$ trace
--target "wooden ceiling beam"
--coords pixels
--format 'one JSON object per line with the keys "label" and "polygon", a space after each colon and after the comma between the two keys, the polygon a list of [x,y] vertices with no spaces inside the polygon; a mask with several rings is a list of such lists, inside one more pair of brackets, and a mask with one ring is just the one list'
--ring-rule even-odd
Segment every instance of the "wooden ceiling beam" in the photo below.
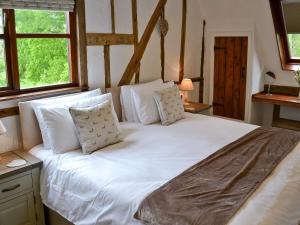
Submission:
{"label": "wooden ceiling beam", "polygon": [[151,36],[161,14],[161,11],[167,2],[167,0],[160,0],[158,3],[156,8],[150,19],[148,24],[145,30],[139,43],[136,47],[133,55],[121,79],[119,83],[119,86],[125,85],[130,83],[137,69],[144,54],[146,48],[149,42]]}
{"label": "wooden ceiling beam", "polygon": [[115,34],[97,33],[87,33],[86,37],[87,41],[87,46],[96,46],[115,45],[134,45],[134,35],[130,34]]}

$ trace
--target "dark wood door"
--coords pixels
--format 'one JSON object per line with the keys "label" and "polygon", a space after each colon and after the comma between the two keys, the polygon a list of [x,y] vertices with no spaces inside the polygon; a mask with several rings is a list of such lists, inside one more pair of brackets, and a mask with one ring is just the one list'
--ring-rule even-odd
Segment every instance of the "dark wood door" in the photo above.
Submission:
{"label": "dark wood door", "polygon": [[246,83],[247,69],[247,61],[248,41],[248,37],[215,37],[214,72],[214,88],[213,107],[213,111],[214,115],[222,116],[242,120],[244,120],[245,114]]}

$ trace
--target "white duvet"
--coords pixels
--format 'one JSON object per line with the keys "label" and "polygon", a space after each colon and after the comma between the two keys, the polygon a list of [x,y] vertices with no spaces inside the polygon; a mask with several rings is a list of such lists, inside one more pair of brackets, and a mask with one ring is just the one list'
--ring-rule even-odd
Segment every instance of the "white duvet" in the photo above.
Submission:
{"label": "white duvet", "polygon": [[[121,123],[124,135],[124,142],[108,147],[91,155],[83,155],[78,151],[57,155],[48,150],[44,150],[42,146],[38,146],[31,150],[32,154],[44,161],[41,177],[41,194],[43,203],[77,225],[141,225],[141,223],[133,219],[133,215],[144,198],[168,181],[224,146],[253,130],[257,126],[207,116],[186,114],[187,118],[165,127],[158,124],[147,126],[131,123]],[[286,158],[233,218],[228,225],[298,225],[300,218],[300,144],[294,151]]]}

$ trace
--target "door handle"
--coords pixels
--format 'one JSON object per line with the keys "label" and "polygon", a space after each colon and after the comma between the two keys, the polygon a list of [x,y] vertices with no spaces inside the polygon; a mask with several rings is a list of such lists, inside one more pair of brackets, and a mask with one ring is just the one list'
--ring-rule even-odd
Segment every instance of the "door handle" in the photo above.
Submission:
{"label": "door handle", "polygon": [[224,104],[213,102],[213,106],[224,106]]}
{"label": "door handle", "polygon": [[244,80],[246,77],[246,68],[244,67],[242,67],[241,76],[242,79]]}

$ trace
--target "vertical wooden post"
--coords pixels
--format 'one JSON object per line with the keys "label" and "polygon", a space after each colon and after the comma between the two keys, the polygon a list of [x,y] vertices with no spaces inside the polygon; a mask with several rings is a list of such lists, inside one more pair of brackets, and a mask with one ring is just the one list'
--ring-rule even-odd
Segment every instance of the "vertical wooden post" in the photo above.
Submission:
{"label": "vertical wooden post", "polygon": [[77,49],[79,53],[77,57],[78,57],[78,71],[80,79],[79,82],[81,87],[84,88],[88,88],[88,79],[87,62],[87,58],[86,37],[86,32],[85,11],[85,4],[84,0],[77,0],[76,3],[76,10],[77,30],[77,43],[78,49]]}
{"label": "vertical wooden post", "polygon": [[[132,21],[134,41],[134,49],[136,50],[138,43],[138,28],[137,11],[137,0],[131,0],[132,6]],[[139,83],[140,75],[140,62],[137,69],[137,71],[135,73],[135,83]]]}
{"label": "vertical wooden post", "polygon": [[111,8],[111,19],[112,31],[113,35],[116,31],[115,28],[115,13],[114,0],[110,0]]}
{"label": "vertical wooden post", "polygon": [[[105,80],[105,88],[111,88],[111,78],[110,61],[110,46],[108,45],[104,45],[103,49],[104,55],[104,62]],[[116,31],[115,26],[115,13],[114,0],[110,0],[111,12],[111,26],[112,32],[114,35]]]}
{"label": "vertical wooden post", "polygon": [[[160,31],[161,35],[160,45],[161,47],[161,77],[164,82],[165,79],[165,38],[163,33],[161,32]],[[164,6],[161,12],[161,20],[164,20],[165,18],[165,8]]]}
{"label": "vertical wooden post", "polygon": [[204,65],[205,49],[205,30],[206,22],[204,19],[203,24],[203,30],[202,41],[201,58],[200,76],[199,91],[199,102],[202,103],[203,101],[204,84]]}
{"label": "vertical wooden post", "polygon": [[104,45],[104,61],[105,67],[104,65],[105,71],[105,88],[111,88],[111,81],[110,64],[110,46],[106,45],[105,47]]}
{"label": "vertical wooden post", "polygon": [[186,26],[187,8],[187,0],[182,0],[183,3],[182,8],[182,20],[181,37],[181,42],[180,55],[179,72],[179,82],[181,82],[183,80],[184,76],[184,65],[185,49],[186,31]]}

